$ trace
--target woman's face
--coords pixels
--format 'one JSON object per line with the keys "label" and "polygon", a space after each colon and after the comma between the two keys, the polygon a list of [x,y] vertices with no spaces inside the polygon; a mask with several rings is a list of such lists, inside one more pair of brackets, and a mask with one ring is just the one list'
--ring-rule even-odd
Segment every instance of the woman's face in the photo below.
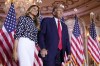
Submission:
{"label": "woman's face", "polygon": [[39,10],[37,6],[35,6],[31,8],[30,13],[31,15],[36,16],[38,14],[38,10]]}

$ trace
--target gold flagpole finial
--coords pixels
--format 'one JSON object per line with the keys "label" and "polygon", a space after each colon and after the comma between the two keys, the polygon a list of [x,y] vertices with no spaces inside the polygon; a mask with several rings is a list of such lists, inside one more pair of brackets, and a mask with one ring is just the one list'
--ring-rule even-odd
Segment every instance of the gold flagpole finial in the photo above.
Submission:
{"label": "gold flagpole finial", "polygon": [[94,19],[94,13],[92,11],[90,14],[90,19]]}

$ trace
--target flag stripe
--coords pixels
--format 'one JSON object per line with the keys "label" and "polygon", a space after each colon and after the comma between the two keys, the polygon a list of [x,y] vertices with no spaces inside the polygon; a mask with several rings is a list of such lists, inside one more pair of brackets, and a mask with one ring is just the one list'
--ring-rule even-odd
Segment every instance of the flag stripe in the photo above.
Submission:
{"label": "flag stripe", "polygon": [[77,60],[78,62],[82,63],[82,58],[81,60],[82,55],[79,54],[82,53],[79,47],[80,47],[78,42],[80,41],[78,39],[73,39],[74,38],[75,38],[74,35],[72,39],[73,43],[74,42],[73,46],[74,44],[74,48],[76,44],[76,52],[77,50],[76,55],[78,57]]}
{"label": "flag stripe", "polygon": [[88,47],[90,54],[91,52],[92,58],[93,56],[96,62],[97,62],[98,59],[97,58],[95,54],[96,53],[92,53],[93,51],[92,50],[94,49],[90,48],[90,46]]}
{"label": "flag stripe", "polygon": [[[77,53],[79,53],[81,52],[80,48],[78,47],[80,47],[78,41],[78,39],[72,39],[74,43],[73,45],[77,45],[76,46],[76,47]],[[73,38],[75,38],[74,35]],[[79,56],[80,54],[78,54]],[[74,46],[74,47],[75,47],[75,46]]]}
{"label": "flag stripe", "polygon": [[99,50],[95,49],[97,48],[93,46],[95,45],[91,45],[94,43],[90,43],[93,41],[88,41],[89,43],[88,44],[89,46],[96,56],[99,56],[99,53],[98,52],[94,52]]}
{"label": "flag stripe", "polygon": [[12,48],[7,38],[7,37],[3,31],[2,32],[1,36],[0,34],[1,38],[0,39],[4,41],[5,48],[10,48],[7,50],[12,51]]}
{"label": "flag stripe", "polygon": [[36,60],[40,66],[40,62],[38,56],[38,52],[36,47],[35,50],[35,56]]}
{"label": "flag stripe", "polygon": [[89,36],[89,41],[93,44],[91,44],[94,48],[95,46],[96,51],[99,52],[99,47],[96,41],[91,38],[91,36]]}
{"label": "flag stripe", "polygon": [[[3,46],[5,45],[1,45],[3,51],[5,55],[3,58],[8,59],[7,61],[10,62],[11,58],[10,59],[11,54],[10,56],[9,53],[5,47]],[[2,54],[2,53],[1,52],[1,54]]]}
{"label": "flag stripe", "polygon": [[6,42],[2,36],[0,34],[1,37],[0,38],[3,42],[2,41],[3,45],[2,46],[1,44],[2,48],[4,48],[8,56],[11,56],[11,51],[10,51],[8,46]]}
{"label": "flag stripe", "polygon": [[[7,32],[5,27],[3,26],[2,30],[6,36],[7,40],[8,40],[11,46],[12,49],[13,47],[13,42],[11,40],[10,34]],[[13,37],[13,39],[14,39],[14,38]]]}
{"label": "flag stripe", "polygon": [[35,47],[35,63],[33,63],[37,66],[40,65],[38,66],[43,66],[42,60],[38,57],[38,50],[41,50],[37,47]]}
{"label": "flag stripe", "polygon": [[[4,62],[4,64],[8,66],[9,64],[7,64],[11,62],[7,61],[9,59],[7,59],[5,54],[1,47],[0,48],[0,53],[3,58],[2,58]],[[12,65],[10,65],[10,66],[11,66]]]}

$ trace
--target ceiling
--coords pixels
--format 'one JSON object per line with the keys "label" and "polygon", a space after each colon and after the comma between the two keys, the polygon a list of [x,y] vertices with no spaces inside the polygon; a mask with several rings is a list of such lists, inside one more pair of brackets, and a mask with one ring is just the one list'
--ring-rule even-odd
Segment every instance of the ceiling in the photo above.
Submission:
{"label": "ceiling", "polygon": [[[87,11],[89,12],[90,11],[91,13],[92,9],[94,9],[95,10],[96,7],[97,9],[100,8],[100,0],[43,0],[43,4],[40,4],[41,10],[42,11],[42,14],[47,15],[50,14],[51,11],[52,11],[52,6],[57,4],[63,4],[65,6],[65,13],[64,16],[67,16],[67,15],[72,15],[72,14],[75,14],[74,10],[75,8],[78,9],[77,14],[81,15],[83,13],[85,14]],[[99,10],[100,10],[100,9]]]}
{"label": "ceiling", "polygon": [[[74,14],[78,14],[76,15],[81,16],[91,13],[89,12],[93,12],[100,13],[100,0],[41,0],[44,1],[40,4],[39,5],[41,9],[41,13],[44,17],[47,16],[51,16],[52,8],[53,6],[59,4],[63,4],[65,8],[64,13],[64,17],[73,15]],[[0,0],[0,16],[5,17],[6,15],[4,9],[3,11],[3,6],[2,6],[5,2],[7,0]],[[78,11],[76,12],[74,11],[75,7]]]}

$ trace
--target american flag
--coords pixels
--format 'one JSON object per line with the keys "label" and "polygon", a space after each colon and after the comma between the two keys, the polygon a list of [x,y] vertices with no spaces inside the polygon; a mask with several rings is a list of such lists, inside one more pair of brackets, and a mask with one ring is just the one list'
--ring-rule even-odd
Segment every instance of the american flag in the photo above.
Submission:
{"label": "american flag", "polygon": [[90,34],[88,37],[88,43],[87,41],[88,46],[88,50],[90,55],[94,61],[98,64],[100,64],[100,49],[99,44],[97,40],[97,36],[95,27],[94,20],[92,18],[92,22],[91,22],[89,34]]}
{"label": "american flag", "polygon": [[84,50],[83,45],[82,35],[80,31],[80,28],[78,22],[78,18],[75,14],[75,22],[72,34],[71,39],[71,48],[72,56],[72,60],[73,60],[75,65],[80,66],[82,66],[84,63],[85,58],[84,54]]}
{"label": "american flag", "polygon": [[[16,26],[16,16],[15,12],[14,5],[12,2],[8,13],[5,21],[1,31],[0,32],[0,57],[1,55],[0,59],[3,65],[8,66],[18,66],[12,59],[12,52],[14,41],[14,33]],[[42,60],[38,57],[38,49],[39,48],[35,47],[35,59],[34,66],[43,66]]]}
{"label": "american flag", "polygon": [[0,34],[0,48],[1,62],[6,66],[17,66],[17,65],[12,59],[12,51],[14,40],[13,36],[14,38],[13,34],[14,36],[14,31],[16,27],[16,18],[15,11],[13,3],[12,2],[8,13],[5,21],[1,31]]}

